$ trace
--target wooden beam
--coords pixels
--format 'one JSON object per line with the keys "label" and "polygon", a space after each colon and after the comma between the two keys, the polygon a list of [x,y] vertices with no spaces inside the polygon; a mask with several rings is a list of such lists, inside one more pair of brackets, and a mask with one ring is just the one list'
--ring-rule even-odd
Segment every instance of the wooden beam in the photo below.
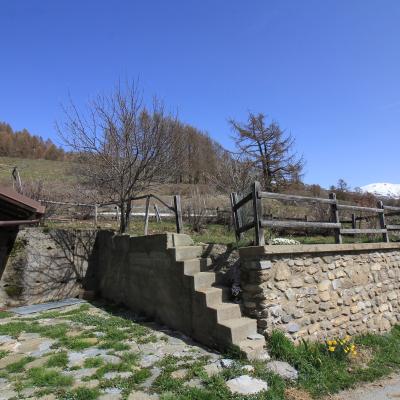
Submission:
{"label": "wooden beam", "polygon": [[345,235],[352,234],[380,234],[387,233],[387,229],[342,229],[341,228],[340,233]]}
{"label": "wooden beam", "polygon": [[262,208],[262,202],[260,194],[261,190],[260,182],[255,181],[252,187],[253,209],[254,218],[255,236],[255,244],[258,246],[264,246],[265,244],[264,230],[261,224],[262,217],[263,213]]}
{"label": "wooden beam", "polygon": [[144,233],[145,237],[148,233],[148,226],[149,214],[150,196],[147,196],[146,201],[145,216]]}
{"label": "wooden beam", "polygon": [[377,213],[382,213],[384,212],[383,209],[377,208],[373,208],[358,206],[354,206],[341,204],[337,204],[337,207],[338,209],[356,211],[365,211]]}
{"label": "wooden beam", "polygon": [[294,195],[290,195],[277,193],[269,192],[260,192],[259,194],[260,198],[265,198],[281,200],[295,201],[316,202],[328,204],[333,204],[333,201],[330,199],[321,198],[313,197],[309,197]]}
{"label": "wooden beam", "polygon": [[397,207],[384,205],[384,209],[386,210],[393,211],[399,211],[400,213],[400,207]]}
{"label": "wooden beam", "polygon": [[154,208],[156,220],[158,223],[161,222],[161,218],[159,212],[158,207],[155,203],[154,206]]}
{"label": "wooden beam", "polygon": [[341,223],[324,222],[313,222],[299,221],[277,220],[261,220],[261,226],[266,227],[275,227],[296,228],[300,228],[333,229],[341,229]]}
{"label": "wooden beam", "polygon": [[[333,223],[339,224],[340,226],[340,220],[339,215],[337,202],[335,193],[330,193],[329,196],[330,200],[332,201],[331,206],[331,216]],[[338,244],[342,244],[342,239],[340,227],[335,229],[335,242]]]}
{"label": "wooden beam", "polygon": [[378,201],[377,203],[377,207],[382,211],[379,215],[379,220],[380,226],[382,230],[384,230],[386,231],[382,233],[382,238],[384,242],[389,242],[389,237],[388,233],[386,229],[386,224],[385,219],[383,202],[382,201]]}
{"label": "wooden beam", "polygon": [[400,230],[400,225],[387,225],[386,228],[388,230]]}
{"label": "wooden beam", "polygon": [[181,200],[179,195],[175,195],[174,198],[174,204],[176,224],[177,233],[183,233],[183,226],[182,215],[181,204]]}
{"label": "wooden beam", "polygon": [[255,227],[254,221],[250,223],[244,225],[239,228],[238,232],[241,233],[245,232]]}
{"label": "wooden beam", "polygon": [[235,207],[234,205],[235,211],[237,210],[248,202],[252,200],[252,193],[250,193],[244,197],[239,201],[237,201],[237,199],[238,197],[236,192],[232,194],[234,194],[236,198]]}
{"label": "wooden beam", "polygon": [[38,219],[34,219],[36,220],[16,220],[4,221],[0,221],[0,227],[15,226],[19,225],[34,224],[38,223],[41,221]]}
{"label": "wooden beam", "polygon": [[237,193],[235,193],[237,192],[231,193],[230,197],[232,213],[233,222],[235,230],[235,236],[237,241],[238,241],[243,238],[243,234],[244,230],[241,231],[242,223],[242,219],[237,206]]}

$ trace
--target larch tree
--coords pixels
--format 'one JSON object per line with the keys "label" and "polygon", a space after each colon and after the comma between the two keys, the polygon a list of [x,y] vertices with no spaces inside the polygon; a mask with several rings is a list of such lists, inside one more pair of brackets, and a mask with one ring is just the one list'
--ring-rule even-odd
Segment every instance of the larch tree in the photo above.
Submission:
{"label": "larch tree", "polygon": [[230,119],[230,124],[235,134],[234,138],[238,152],[252,162],[253,166],[258,170],[262,180],[264,189],[268,191],[272,191],[280,189],[288,183],[300,180],[304,164],[303,158],[298,156],[294,151],[294,139],[291,135],[284,132],[276,122],[266,123],[265,115],[261,113],[257,114],[249,113],[248,118],[246,123],[240,123]]}

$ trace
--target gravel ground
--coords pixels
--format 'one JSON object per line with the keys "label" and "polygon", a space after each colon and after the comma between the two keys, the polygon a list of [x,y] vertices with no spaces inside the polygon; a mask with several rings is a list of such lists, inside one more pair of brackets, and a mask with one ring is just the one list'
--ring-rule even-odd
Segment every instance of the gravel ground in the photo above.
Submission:
{"label": "gravel ground", "polygon": [[377,400],[400,399],[400,375],[394,375],[390,377],[373,383],[366,384],[357,388],[348,391],[344,391],[332,397],[332,400]]}

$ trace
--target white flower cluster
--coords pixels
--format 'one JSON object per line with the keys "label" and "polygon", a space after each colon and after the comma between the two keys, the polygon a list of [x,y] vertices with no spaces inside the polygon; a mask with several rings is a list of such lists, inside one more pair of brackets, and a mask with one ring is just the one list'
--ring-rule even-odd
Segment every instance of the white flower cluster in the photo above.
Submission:
{"label": "white flower cluster", "polygon": [[267,242],[271,245],[300,245],[300,242],[296,240],[292,239],[284,238],[274,238],[268,241],[270,242]]}

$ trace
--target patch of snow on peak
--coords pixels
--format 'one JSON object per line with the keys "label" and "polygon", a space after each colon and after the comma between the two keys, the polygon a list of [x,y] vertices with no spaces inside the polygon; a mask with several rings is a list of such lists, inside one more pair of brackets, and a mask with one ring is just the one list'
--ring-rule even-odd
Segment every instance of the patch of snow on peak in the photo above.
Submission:
{"label": "patch of snow on peak", "polygon": [[372,183],[374,184],[369,184],[361,187],[361,191],[372,193],[379,196],[384,196],[394,198],[400,198],[400,184],[384,183]]}

